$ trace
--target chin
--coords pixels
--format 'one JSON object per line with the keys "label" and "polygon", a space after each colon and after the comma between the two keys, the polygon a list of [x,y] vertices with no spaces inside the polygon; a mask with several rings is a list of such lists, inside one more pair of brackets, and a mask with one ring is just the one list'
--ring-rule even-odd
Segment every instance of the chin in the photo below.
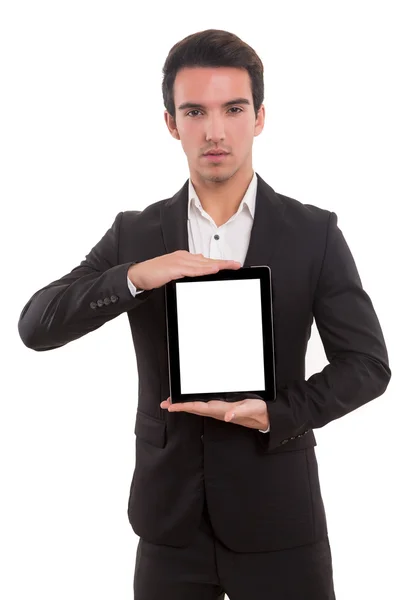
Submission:
{"label": "chin", "polygon": [[221,165],[216,165],[218,166],[211,165],[205,168],[203,164],[198,170],[198,172],[204,180],[213,181],[225,181],[229,179],[233,176],[236,171],[232,167],[232,165],[228,166],[230,167],[228,170],[227,166]]}
{"label": "chin", "polygon": [[225,171],[224,173],[220,172],[216,173],[211,173],[208,171],[200,173],[202,174],[203,179],[210,181],[216,182],[220,182],[225,181],[231,178],[232,174],[233,173],[227,172]]}

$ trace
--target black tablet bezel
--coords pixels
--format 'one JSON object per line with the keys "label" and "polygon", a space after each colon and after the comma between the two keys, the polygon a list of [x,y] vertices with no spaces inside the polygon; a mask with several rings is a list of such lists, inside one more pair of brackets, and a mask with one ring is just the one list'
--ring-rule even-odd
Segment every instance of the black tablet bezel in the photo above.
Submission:
{"label": "black tablet bezel", "polygon": [[[241,268],[236,270],[230,269],[221,270],[217,273],[195,277],[186,277],[168,282],[165,286],[165,292],[168,358],[170,391],[171,403],[200,400],[207,401],[214,399],[228,400],[241,396],[245,398],[247,393],[256,395],[267,401],[274,401],[276,397],[276,384],[273,315],[271,270],[269,266],[251,266]],[[241,280],[243,279],[259,279],[261,288],[262,323],[263,333],[264,367],[266,390],[239,390],[235,392],[188,394],[181,394],[178,336],[170,336],[170,329],[178,332],[176,285],[188,282],[196,282],[230,280]]]}

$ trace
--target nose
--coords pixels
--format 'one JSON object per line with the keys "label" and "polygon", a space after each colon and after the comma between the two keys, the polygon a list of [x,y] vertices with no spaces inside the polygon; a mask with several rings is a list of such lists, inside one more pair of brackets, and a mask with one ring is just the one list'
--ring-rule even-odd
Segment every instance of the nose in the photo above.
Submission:
{"label": "nose", "polygon": [[221,141],[225,139],[225,134],[224,129],[223,118],[216,116],[210,116],[206,121],[206,140],[209,142],[213,142],[217,144]]}

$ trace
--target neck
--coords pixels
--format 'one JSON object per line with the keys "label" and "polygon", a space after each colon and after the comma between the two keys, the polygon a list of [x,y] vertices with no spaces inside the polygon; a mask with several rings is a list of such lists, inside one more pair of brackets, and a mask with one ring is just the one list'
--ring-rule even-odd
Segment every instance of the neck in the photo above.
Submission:
{"label": "neck", "polygon": [[205,180],[196,174],[191,179],[194,188],[203,208],[211,217],[218,227],[226,222],[236,213],[250,183],[254,175],[252,166],[245,174],[239,174],[239,170],[231,177],[223,181],[213,181]]}

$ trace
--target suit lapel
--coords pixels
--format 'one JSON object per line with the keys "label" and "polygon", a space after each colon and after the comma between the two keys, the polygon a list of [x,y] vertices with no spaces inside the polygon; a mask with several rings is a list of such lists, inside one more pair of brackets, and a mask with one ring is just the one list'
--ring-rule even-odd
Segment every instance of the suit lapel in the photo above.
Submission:
{"label": "suit lapel", "polygon": [[[281,230],[283,223],[284,205],[282,201],[272,188],[257,174],[257,188],[254,219],[247,253],[243,267],[262,265],[269,265],[274,251],[281,236]],[[162,206],[161,213],[161,226],[166,253],[171,253],[177,250],[184,250],[189,251],[187,224],[188,214],[188,190],[189,180],[187,180],[181,189]]]}

